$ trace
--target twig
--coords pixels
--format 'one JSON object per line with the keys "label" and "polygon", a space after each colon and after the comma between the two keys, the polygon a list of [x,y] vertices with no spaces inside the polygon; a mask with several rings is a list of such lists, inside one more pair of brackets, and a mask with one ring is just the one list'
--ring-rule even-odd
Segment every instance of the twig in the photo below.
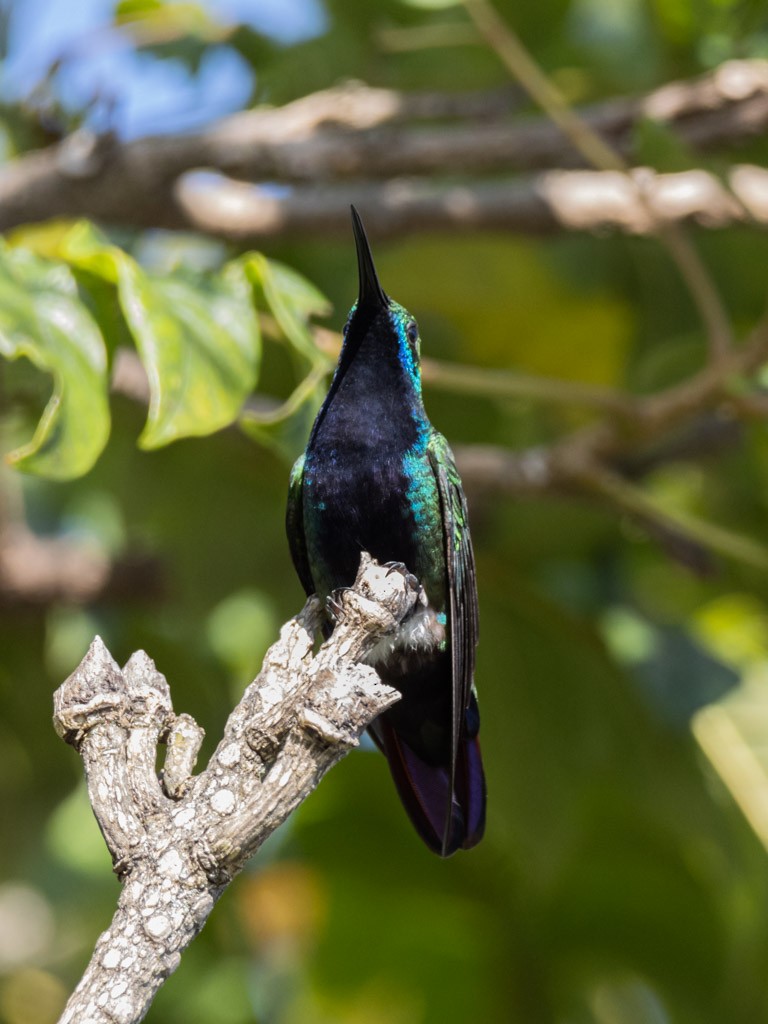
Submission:
{"label": "twig", "polygon": [[464,6],[488,47],[497,54],[510,72],[531,97],[561,130],[590,165],[598,169],[626,171],[626,164],[589,124],[574,113],[560,91],[542,71],[505,20],[501,18],[488,0],[463,0]]}
{"label": "twig", "polygon": [[[740,435],[734,431],[739,419],[768,419],[768,406],[763,395],[745,390],[746,381],[768,360],[768,321],[766,317],[743,344],[674,387],[643,397],[569,381],[455,364],[424,358],[422,366],[425,385],[461,394],[473,394],[584,406],[608,414],[607,418],[576,431],[551,444],[537,446],[518,452],[482,445],[457,447],[456,453],[466,488],[471,491],[521,496],[562,495],[590,497],[628,508],[630,498],[622,502],[610,483],[627,482],[626,496],[631,486],[625,476],[642,476],[654,467],[676,458],[693,458],[712,451],[723,439],[731,445]],[[756,565],[761,561],[752,542],[697,520],[684,521],[654,506],[649,496],[640,510],[641,492],[635,487],[635,517],[673,554],[699,570],[704,563],[701,544]],[[252,400],[243,418],[265,423],[276,422],[293,412],[327,370],[319,364],[297,387],[285,403],[265,411]],[[323,328],[313,328],[318,350],[329,356],[338,355],[340,335]],[[135,379],[142,368],[135,353],[124,351],[117,365],[136,364],[126,376]],[[137,387],[133,396],[146,401],[146,395]]]}
{"label": "twig", "polygon": [[422,377],[426,387],[458,394],[469,394],[498,398],[525,399],[563,405],[583,406],[632,422],[636,416],[636,404],[633,396],[623,392],[575,381],[536,376],[512,371],[465,365],[427,358],[422,359]]}
{"label": "twig", "polygon": [[[574,146],[595,169],[607,172],[620,172],[628,177],[630,168],[622,156],[595,131],[588,122],[574,113],[560,91],[542,71],[507,23],[499,16],[489,0],[463,0],[464,7],[491,49],[495,51],[514,77],[559,127]],[[721,360],[734,343],[729,319],[715,283],[698,252],[678,225],[658,218],[652,202],[641,187],[638,192],[639,203],[647,209],[655,233],[671,255],[687,287],[706,329],[713,360]]]}
{"label": "twig", "polygon": [[[526,400],[565,405],[582,406],[630,420],[635,416],[635,403],[632,396],[620,391],[575,381],[545,377],[497,368],[488,368],[445,361],[423,356],[421,363],[423,383],[429,388],[456,394],[471,394],[480,396]],[[341,351],[342,335],[317,326],[311,330],[318,349],[336,361]]]}
{"label": "twig", "polygon": [[549,493],[589,493],[589,484],[584,482],[597,464],[615,469],[706,412],[731,405],[734,382],[748,378],[768,360],[768,317],[765,317],[742,345],[729,352],[727,358],[719,364],[708,364],[697,373],[679,384],[653,395],[635,399],[635,417],[629,429],[627,422],[606,420],[580,429],[551,444],[514,452],[491,446],[469,445],[456,449],[464,484],[481,490],[518,495],[531,495]]}
{"label": "twig", "polygon": [[604,468],[597,469],[583,478],[593,492],[634,516],[646,529],[657,530],[662,537],[667,533],[673,545],[683,539],[687,548],[681,560],[691,563],[691,543],[699,545],[706,551],[715,552],[754,568],[768,572],[768,549],[757,541],[733,532],[689,513],[665,507],[645,491],[618,475]]}
{"label": "twig", "polygon": [[[313,598],[302,613],[283,627],[279,641],[268,652],[262,670],[228,720],[223,737],[205,772],[190,776],[203,734],[189,716],[174,716],[167,683],[144,652],[137,652],[121,672],[98,637],[75,673],[56,691],[54,725],[61,736],[76,747],[83,758],[91,803],[124,886],[112,924],[99,938],[92,958],[61,1019],[61,1024],[133,1024],[143,1018],[157,990],[178,965],[182,952],[201,929],[219,896],[265,839],[317,785],[324,774],[357,743],[361,732],[398,697],[362,659],[370,648],[408,613],[418,597],[403,575],[382,569],[364,555],[354,588],[339,593],[343,609],[330,640],[313,656],[314,637],[322,610]],[[169,749],[162,784],[154,770],[157,744],[166,739]]]}
{"label": "twig", "polygon": [[[456,394],[473,394],[490,397],[532,400],[541,402],[585,407],[630,421],[636,417],[636,403],[632,396],[619,391],[575,381],[549,378],[499,369],[484,368],[425,358],[422,362],[422,375],[426,387]],[[332,364],[323,360],[310,370],[282,403],[259,393],[248,400],[242,414],[241,422],[272,426],[293,414],[332,370]],[[143,404],[148,404],[149,394],[145,371],[134,350],[120,348],[116,354],[111,384],[112,390]],[[316,326],[312,333],[318,345],[318,352],[337,359],[341,343],[341,334]],[[274,325],[272,318],[261,316],[261,320]]]}
{"label": "twig", "polygon": [[295,413],[308,398],[330,372],[330,368],[320,361],[298,384],[285,401],[268,410],[256,406],[256,396],[248,402],[240,418],[241,423],[263,426],[278,424]]}
{"label": "twig", "polygon": [[[655,395],[636,399],[634,420],[605,420],[575,432],[554,443],[516,452],[492,446],[461,446],[455,452],[466,489],[523,496],[552,495],[578,496],[607,501],[630,512],[678,558],[701,569],[700,548],[715,550],[739,561],[762,568],[768,568],[768,552],[759,543],[683,513],[669,512],[620,474],[625,467],[645,463],[644,471],[664,460],[663,451],[655,459],[642,456],[679,428],[714,410],[730,407],[739,416],[740,390],[734,391],[734,382],[747,378],[768,360],[768,321],[765,317],[744,344],[728,352],[719,363],[710,363],[684,382]],[[666,457],[675,457],[675,448],[671,445]]]}
{"label": "twig", "polygon": [[658,220],[657,232],[676,264],[707,331],[710,356],[716,363],[725,358],[735,343],[729,318],[715,282],[690,239],[677,223]]}

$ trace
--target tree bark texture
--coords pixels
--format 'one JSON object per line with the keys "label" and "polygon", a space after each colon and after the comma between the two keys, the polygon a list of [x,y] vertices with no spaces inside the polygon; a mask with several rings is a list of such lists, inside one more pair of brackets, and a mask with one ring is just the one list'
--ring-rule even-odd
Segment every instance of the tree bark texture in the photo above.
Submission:
{"label": "tree bark texture", "polygon": [[[182,952],[202,928],[219,896],[263,842],[318,784],[323,775],[356,744],[369,723],[400,696],[382,683],[374,669],[361,663],[369,649],[411,611],[418,595],[402,573],[381,567],[364,554],[355,587],[340,592],[333,636],[314,654],[315,636],[324,613],[314,597],[284,628],[267,655],[261,671],[230,716],[220,743],[203,773],[191,775],[204,733],[189,715],[173,713],[168,683],[145,652],[136,652],[121,670],[97,637],[80,665],[55,693],[54,724],[58,734],[77,749],[83,759],[90,801],[123,886],[113,921],[97,941],[93,956],[61,1019],[61,1024],[132,1024],[143,1019],[159,987],[178,966]],[[158,742],[167,743],[164,771],[158,779],[155,766]]]}

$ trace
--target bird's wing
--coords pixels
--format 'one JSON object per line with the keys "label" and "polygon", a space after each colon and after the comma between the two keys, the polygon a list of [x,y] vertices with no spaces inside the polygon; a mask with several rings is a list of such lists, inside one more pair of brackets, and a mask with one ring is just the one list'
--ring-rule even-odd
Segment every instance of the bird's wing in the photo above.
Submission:
{"label": "bird's wing", "polygon": [[452,452],[445,438],[434,430],[428,445],[428,457],[437,481],[440,499],[449,599],[449,617],[452,671],[452,735],[451,774],[453,779],[465,712],[470,702],[475,663],[475,650],[479,633],[475,564],[469,529],[466,501]]}
{"label": "bird's wing", "polygon": [[309,565],[304,527],[303,506],[303,491],[305,454],[302,454],[295,463],[291,472],[286,515],[286,530],[292,559],[298,575],[307,595],[311,595],[316,591]]}

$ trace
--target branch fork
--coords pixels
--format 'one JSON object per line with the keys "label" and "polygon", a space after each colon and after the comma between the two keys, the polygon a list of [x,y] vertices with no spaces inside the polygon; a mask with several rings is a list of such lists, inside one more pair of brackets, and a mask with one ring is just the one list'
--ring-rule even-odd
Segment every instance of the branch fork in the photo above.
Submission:
{"label": "branch fork", "polygon": [[[332,637],[315,653],[315,635],[324,615],[319,600],[311,598],[301,613],[282,627],[280,637],[267,654],[260,673],[231,714],[218,747],[203,773],[192,775],[204,732],[189,715],[174,713],[167,681],[144,651],[135,653],[121,670],[98,636],[79,666],[54,695],[54,726],[61,737],[77,749],[84,761],[90,801],[123,886],[113,921],[97,942],[91,962],[63,1014],[60,1024],[131,1024],[143,1018],[158,988],[178,965],[182,951],[200,931],[219,896],[260,845],[317,785],[324,774],[356,744],[367,726],[399,698],[399,693],[383,684],[373,668],[361,663],[369,650],[411,612],[419,597],[412,577],[388,571],[364,553],[355,585],[334,595],[336,623]],[[155,767],[158,742],[167,745],[164,769],[159,778]]]}

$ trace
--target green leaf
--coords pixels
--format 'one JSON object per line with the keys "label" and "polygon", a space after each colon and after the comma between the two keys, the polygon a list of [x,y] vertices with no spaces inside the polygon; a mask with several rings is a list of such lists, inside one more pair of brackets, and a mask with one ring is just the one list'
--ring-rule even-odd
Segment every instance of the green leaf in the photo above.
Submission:
{"label": "green leaf", "polygon": [[115,7],[114,12],[115,19],[118,24],[122,21],[127,20],[133,20],[153,15],[161,11],[163,6],[160,0],[120,0]]}
{"label": "green leaf", "polygon": [[105,241],[89,224],[78,224],[64,246],[65,255],[78,266],[116,284],[122,310],[148,375],[150,388],[150,407],[147,423],[138,443],[145,448],[156,448],[182,437],[206,435],[233,423],[256,382],[261,352],[259,326],[253,306],[250,282],[239,260],[228,263],[219,274],[202,276],[181,271],[161,276],[148,274],[130,256]]}
{"label": "green leaf", "polygon": [[75,223],[58,243],[56,254],[77,267],[88,270],[95,275],[113,284],[117,284],[119,256],[125,255],[109,242],[108,237],[88,221],[83,220]]}
{"label": "green leaf", "polygon": [[256,380],[260,352],[259,331],[246,280],[232,266],[212,279],[191,281],[178,277],[151,279],[135,263],[121,263],[119,288],[122,305],[150,380],[151,398],[147,423],[139,441],[143,448],[157,447],[184,436],[204,435],[231,424],[237,417]]}
{"label": "green leaf", "polygon": [[8,461],[25,471],[54,479],[71,479],[85,473],[91,468],[106,444],[111,429],[108,402],[107,355],[104,340],[98,326],[79,296],[76,280],[68,267],[44,260],[24,250],[3,248],[0,252],[0,354],[10,359],[25,357],[55,378],[53,392],[31,441],[7,456]]}
{"label": "green leaf", "polygon": [[269,260],[260,253],[248,253],[242,259],[242,263],[251,281],[262,290],[265,301],[286,337],[297,351],[314,363],[321,357],[309,328],[309,320],[312,315],[328,316],[332,307],[326,297],[309,281],[292,269],[274,260]]}

